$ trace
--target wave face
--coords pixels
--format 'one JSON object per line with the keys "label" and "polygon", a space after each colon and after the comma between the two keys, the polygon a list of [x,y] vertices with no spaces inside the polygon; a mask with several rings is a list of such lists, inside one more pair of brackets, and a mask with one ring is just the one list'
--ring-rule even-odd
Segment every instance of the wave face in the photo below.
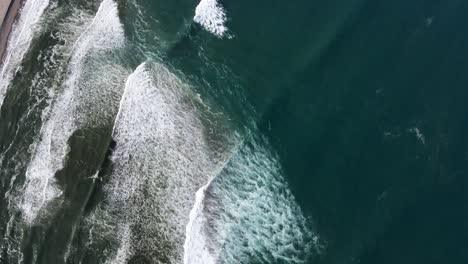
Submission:
{"label": "wave face", "polygon": [[92,244],[106,243],[112,240],[117,249],[111,254],[104,256],[108,263],[125,263],[144,259],[152,263],[180,263],[182,259],[185,227],[189,219],[189,214],[194,201],[194,193],[211,178],[212,171],[220,164],[209,143],[210,139],[201,119],[196,97],[191,96],[186,85],[161,64],[143,63],[128,78],[113,132],[113,138],[116,144],[112,157],[112,171],[104,188],[105,199],[88,218],[93,230],[102,230],[93,234]]}
{"label": "wave face", "polygon": [[257,139],[246,143],[233,155],[220,174],[210,183],[199,190],[190,225],[191,232],[188,236],[191,242],[186,244],[185,263],[306,263],[311,256],[318,253],[320,249],[319,238],[312,230],[308,221],[297,204],[282,174],[280,164],[265,140]]}
{"label": "wave face", "polygon": [[184,257],[183,264],[194,263],[203,263],[207,264],[216,263],[215,256],[212,255],[208,246],[204,232],[204,228],[205,220],[203,215],[205,195],[207,189],[210,185],[212,181],[210,180],[209,182],[198,190],[195,195],[195,202],[189,216],[189,221],[186,227],[186,235],[184,245]]}
{"label": "wave face", "polygon": [[109,52],[122,46],[124,42],[124,33],[117,14],[117,4],[111,0],[104,0],[101,4],[95,17],[73,46],[71,59],[68,68],[68,73],[60,94],[49,111],[44,112],[44,123],[41,130],[39,141],[32,146],[34,150],[32,158],[26,172],[26,182],[23,194],[21,209],[24,220],[29,223],[33,222],[40,212],[41,208],[45,207],[53,200],[58,198],[62,193],[54,178],[55,173],[62,169],[69,149],[67,141],[76,129],[88,126],[95,126],[102,122],[112,122],[112,101],[116,101],[113,94],[115,86],[119,87],[124,71],[120,66],[113,65],[105,59]]}
{"label": "wave face", "polygon": [[9,37],[9,39],[4,59],[2,63],[0,77],[0,107],[2,104],[8,87],[14,75],[20,68],[20,64],[25,54],[29,48],[36,32],[40,30],[40,22],[42,15],[49,4],[49,0],[27,0],[24,5],[24,7],[19,11],[20,15],[18,20],[14,25]]}
{"label": "wave face", "polygon": [[201,0],[196,8],[195,12],[194,21],[216,36],[220,38],[224,37],[227,33],[228,29],[225,25],[227,18],[224,8],[215,0]]}

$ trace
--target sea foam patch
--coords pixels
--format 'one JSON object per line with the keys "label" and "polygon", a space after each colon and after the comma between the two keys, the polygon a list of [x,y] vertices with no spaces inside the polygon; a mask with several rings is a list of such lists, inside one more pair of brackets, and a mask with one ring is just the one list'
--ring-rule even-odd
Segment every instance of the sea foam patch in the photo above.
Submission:
{"label": "sea foam patch", "polygon": [[[261,139],[252,140],[241,147],[231,158],[219,175],[197,193],[197,197],[203,199],[202,206],[196,203],[194,208],[199,208],[198,213],[194,213],[190,228],[197,238],[188,243],[185,249],[186,255],[185,263],[306,263],[311,255],[318,253],[320,249],[320,239],[313,231],[310,221],[305,217],[289,189],[286,181],[283,177],[281,167],[276,156],[271,150],[267,142]],[[205,262],[205,256],[209,256],[209,262]]]}
{"label": "sea foam patch", "polygon": [[190,213],[189,221],[186,227],[186,230],[184,246],[184,257],[183,264],[197,264],[201,263],[208,264],[212,264],[216,263],[216,257],[210,252],[204,232],[204,228],[206,224],[206,220],[203,215],[204,207],[204,203],[206,192],[212,181],[210,180],[209,182],[198,190],[195,195],[195,202],[193,207]]}
{"label": "sea foam patch", "polygon": [[207,30],[215,35],[220,38],[224,37],[227,33],[228,29],[225,25],[227,18],[224,8],[215,0],[201,0],[196,8],[195,12],[194,21],[199,24]]}
{"label": "sea foam patch", "polygon": [[69,148],[67,141],[75,130],[94,121],[94,119],[101,117],[105,120],[106,109],[112,109],[108,103],[112,100],[107,100],[116,85],[118,88],[119,80],[125,75],[122,69],[117,66],[109,66],[105,60],[101,62],[100,55],[121,46],[124,41],[123,29],[118,17],[117,4],[111,0],[103,0],[94,18],[72,47],[72,54],[66,79],[58,97],[54,102],[49,111],[45,111],[43,115],[43,124],[41,129],[39,141],[33,145],[33,154],[26,172],[26,179],[21,206],[22,215],[24,220],[30,224],[34,221],[43,207],[47,206],[49,202],[60,196],[61,192],[55,181],[54,174],[63,167]]}

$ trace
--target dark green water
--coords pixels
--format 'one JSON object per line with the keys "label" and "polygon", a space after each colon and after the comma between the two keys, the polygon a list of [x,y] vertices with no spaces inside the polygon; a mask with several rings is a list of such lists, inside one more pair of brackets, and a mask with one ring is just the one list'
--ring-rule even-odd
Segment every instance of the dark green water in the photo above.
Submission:
{"label": "dark green water", "polygon": [[[468,263],[468,224],[468,180],[468,108],[464,105],[468,98],[468,33],[464,26],[467,22],[468,3],[461,1],[382,1],[269,1],[221,0],[217,1],[167,0],[107,0],[103,1],[27,0],[46,7],[38,20],[17,21],[33,29],[21,35],[25,41],[10,45],[11,61],[3,63],[0,96],[5,95],[0,113],[0,236],[0,263],[311,263],[338,264]],[[215,26],[218,32],[201,20],[220,13],[224,24]],[[42,12],[31,7],[31,14]],[[200,10],[204,2],[209,8]]]}

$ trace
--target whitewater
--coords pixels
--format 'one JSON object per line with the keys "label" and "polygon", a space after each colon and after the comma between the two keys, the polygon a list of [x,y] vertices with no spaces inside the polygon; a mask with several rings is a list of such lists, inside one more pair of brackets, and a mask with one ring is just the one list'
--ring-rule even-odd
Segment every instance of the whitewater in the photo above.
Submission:
{"label": "whitewater", "polygon": [[[44,62],[43,68],[33,76],[30,89],[39,101],[24,115],[40,112],[38,133],[27,148],[28,159],[20,161],[25,167],[23,175],[20,169],[11,177],[7,194],[10,216],[4,236],[6,242],[13,232],[16,240],[0,245],[11,256],[23,250],[21,243],[30,239],[29,230],[38,230],[38,241],[47,241],[56,222],[73,202],[67,195],[67,183],[58,177],[82,177],[91,187],[82,198],[84,204],[77,208],[79,219],[70,220],[73,225],[66,241],[66,252],[54,259],[95,263],[175,263],[194,264],[235,263],[304,263],[322,250],[322,241],[313,226],[313,221],[303,213],[289,187],[278,154],[254,124],[235,129],[228,114],[221,111],[214,101],[196,92],[195,82],[163,58],[140,56],[141,46],[133,44],[126,31],[124,13],[118,1],[110,0],[99,1],[96,6],[84,4],[89,10],[84,11],[76,7],[62,13],[70,16],[59,26],[51,22],[59,12],[58,1],[27,0],[20,17],[13,29],[1,71],[0,92],[0,107],[13,82],[34,40],[44,30],[56,43],[45,51],[38,52],[38,62]],[[105,159],[90,175],[65,174],[73,156],[72,139],[81,136],[80,144],[89,144],[86,137],[93,138],[87,131],[103,131],[109,144]],[[199,25],[200,32],[218,41],[231,41],[233,34],[227,27],[227,10],[217,0],[202,0],[193,8],[194,16],[188,19]],[[38,261],[44,249],[33,243],[31,260]],[[83,156],[99,157],[100,148],[91,149],[93,153],[78,153]],[[2,167],[17,161],[2,160]],[[87,164],[80,164],[79,170],[87,171]],[[28,259],[22,253],[17,259]]]}
{"label": "whitewater", "polygon": [[306,263],[311,256],[319,253],[323,246],[320,238],[312,228],[311,222],[302,213],[281,174],[281,170],[275,154],[271,152],[268,142],[261,138],[248,136],[235,149],[220,171],[204,186],[197,191],[194,205],[190,215],[190,220],[186,228],[186,239],[184,247],[184,263]]}
{"label": "whitewater", "polygon": [[[111,157],[113,168],[108,182],[104,187],[105,198],[90,218],[92,226],[94,222],[104,222],[104,219],[115,219],[118,224],[113,227],[114,236],[101,238],[102,242],[117,239],[116,243],[118,250],[108,257],[109,263],[123,263],[141,255],[152,261],[177,263],[182,259],[184,235],[184,230],[193,201],[193,194],[208,180],[211,170],[218,166],[218,158],[214,155],[201,120],[199,107],[203,107],[191,93],[187,86],[173,74],[167,70],[164,65],[146,62],[142,64],[128,77],[113,132],[115,147]],[[93,238],[94,243],[98,243],[99,239]]]}
{"label": "whitewater", "polygon": [[9,85],[16,72],[20,70],[20,64],[25,54],[28,50],[34,37],[36,32],[40,31],[41,27],[40,23],[42,15],[49,4],[49,0],[27,0],[21,10],[19,11],[20,15],[18,20],[14,24],[10,34],[4,58],[1,64],[0,73],[0,108],[2,104]]}
{"label": "whitewater", "polygon": [[[36,219],[41,209],[53,200],[59,198],[62,192],[55,182],[54,176],[63,166],[69,149],[67,141],[76,129],[93,123],[93,118],[104,118],[109,114],[105,111],[112,111],[111,105],[106,105],[104,98],[109,98],[109,92],[119,81],[124,72],[118,67],[110,67],[106,61],[99,57],[107,51],[111,51],[122,46],[124,41],[123,30],[117,15],[117,5],[111,0],[103,0],[94,18],[72,47],[72,56],[68,68],[68,74],[58,97],[54,102],[49,112],[45,112],[44,123],[41,129],[40,141],[35,144],[32,158],[26,172],[26,182],[23,194],[21,209],[25,221],[31,223]],[[98,66],[104,70],[102,75],[89,76]],[[93,65],[92,58],[96,60],[97,65]],[[96,86],[101,88],[95,90]]]}
{"label": "whitewater", "polygon": [[197,6],[195,10],[195,15],[193,20],[207,30],[219,38],[225,37],[228,33],[228,29],[226,25],[227,17],[226,12],[223,7],[223,6],[218,3],[217,0],[201,0]]}

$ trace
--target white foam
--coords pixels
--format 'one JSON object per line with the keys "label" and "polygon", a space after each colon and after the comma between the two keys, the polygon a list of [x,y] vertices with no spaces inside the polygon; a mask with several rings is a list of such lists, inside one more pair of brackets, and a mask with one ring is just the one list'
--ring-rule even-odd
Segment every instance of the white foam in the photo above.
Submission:
{"label": "white foam", "polygon": [[1,66],[0,81],[0,108],[2,104],[9,85],[17,70],[20,70],[20,64],[23,58],[30,46],[35,33],[40,29],[39,26],[41,17],[49,4],[49,0],[27,0],[22,8],[19,12],[20,15],[18,21],[13,26],[6,49],[4,59]]}
{"label": "white foam", "polygon": [[26,172],[26,180],[21,207],[22,214],[25,221],[29,223],[34,222],[42,207],[61,195],[61,191],[55,183],[54,174],[62,168],[69,148],[67,142],[69,138],[77,128],[81,127],[87,123],[88,119],[100,118],[109,106],[98,101],[109,99],[106,91],[113,89],[122,73],[119,67],[108,66],[103,62],[97,65],[101,72],[85,67],[90,65],[96,67],[89,59],[102,53],[119,47],[123,44],[124,38],[123,28],[119,20],[116,3],[111,0],[103,0],[93,20],[77,40],[72,49],[73,54],[68,69],[68,74],[61,93],[54,103],[50,111],[44,113],[44,122],[41,130],[39,142],[34,144],[33,156]]}
{"label": "white foam", "polygon": [[227,18],[224,8],[215,0],[201,0],[196,8],[195,12],[194,21],[204,27],[208,31],[220,38],[224,37],[228,31],[228,29],[225,25]]}
{"label": "white foam", "polygon": [[184,246],[184,264],[227,263],[305,263],[312,254],[320,252],[322,246],[318,236],[314,234],[309,223],[296,203],[281,173],[281,169],[276,157],[270,150],[268,143],[264,140],[251,140],[237,151],[226,164],[221,172],[204,186],[197,191],[194,205],[186,229],[186,240]]}
{"label": "white foam", "polygon": [[190,213],[189,217],[189,221],[186,227],[186,233],[184,245],[184,264],[212,264],[216,263],[216,258],[209,251],[203,228],[204,228],[206,222],[203,214],[205,195],[207,189],[211,183],[211,179],[207,184],[202,187],[196,192],[194,205]]}
{"label": "white foam", "polygon": [[130,224],[128,223],[124,223],[118,226],[119,233],[118,231],[119,244],[120,244],[116,255],[113,259],[106,261],[106,263],[113,264],[124,264],[128,263],[128,258],[130,254],[131,247],[130,243],[131,235]]}
{"label": "white foam", "polygon": [[[93,17],[78,9],[74,9],[71,16],[67,16],[65,20],[58,20],[58,30],[52,37],[58,40],[58,43],[48,49],[41,51],[37,59],[38,62],[42,62],[43,70],[36,72],[29,87],[30,96],[37,101],[29,108],[27,113],[22,116],[19,124],[28,124],[33,126],[32,121],[28,118],[35,115],[37,111],[42,111],[43,121],[46,119],[50,101],[54,96],[60,85],[59,81],[64,77],[66,65],[68,64],[71,45],[85,29],[87,22],[91,21]],[[18,135],[17,133],[6,150],[0,154],[0,163],[6,167],[15,164],[15,169],[7,174],[11,175],[9,188],[5,195],[8,200],[8,208],[15,211],[21,202],[22,193],[17,193],[18,191],[15,186],[18,175],[22,174],[22,169],[24,165],[24,160],[25,152],[31,153],[35,147],[35,143],[29,146],[29,152],[26,146],[18,148]],[[56,20],[63,10],[59,8],[51,10],[48,14],[47,20]],[[13,152],[12,156],[8,159],[4,159],[4,155],[9,151]],[[45,102],[45,110],[37,106]]]}
{"label": "white foam", "polygon": [[407,130],[409,131],[407,132],[414,133],[418,140],[423,144],[427,143],[426,142],[425,136],[424,135],[418,127],[414,127]]}
{"label": "white foam", "polygon": [[[310,255],[320,248],[318,236],[314,233],[308,221],[297,204],[284,179],[279,161],[265,140],[250,140],[226,162],[227,154],[215,161],[210,154],[212,150],[207,145],[206,131],[199,118],[199,113],[187,88],[179,79],[160,64],[144,63],[137,68],[127,80],[114,128],[113,135],[116,145],[112,158],[113,164],[109,182],[104,186],[105,200],[90,217],[90,221],[99,226],[115,226],[107,229],[111,231],[97,239],[93,235],[93,243],[117,243],[117,248],[107,258],[109,263],[125,263],[138,258],[144,258],[150,262],[171,263],[231,263],[274,262],[305,263]],[[96,231],[96,236],[105,233]]]}
{"label": "white foam", "polygon": [[[203,211],[204,226],[203,233],[196,236],[204,238],[200,241],[209,244],[210,255],[215,255],[218,260],[216,263],[306,263],[311,254],[318,252],[320,248],[318,236],[313,232],[310,225],[297,204],[282,175],[281,168],[277,159],[270,149],[267,142],[263,140],[253,140],[241,148],[231,159],[221,174],[216,177],[205,191],[208,195],[204,200]],[[191,259],[190,263],[205,263],[202,254],[195,259]]]}
{"label": "white foam", "polygon": [[[163,263],[180,263],[183,259],[184,232],[194,200],[193,194],[211,178],[211,171],[218,166],[219,162],[212,154],[207,138],[207,133],[201,121],[196,99],[184,83],[161,64],[143,63],[128,78],[115,125],[113,135],[116,145],[112,158],[113,164],[109,181],[104,188],[106,196],[104,204],[107,211],[117,224],[115,234],[127,234],[123,236],[112,235],[102,240],[107,241],[117,238],[118,249],[107,258],[111,260],[128,261],[134,257],[143,257],[152,262]],[[125,232],[128,225],[130,232]]]}

